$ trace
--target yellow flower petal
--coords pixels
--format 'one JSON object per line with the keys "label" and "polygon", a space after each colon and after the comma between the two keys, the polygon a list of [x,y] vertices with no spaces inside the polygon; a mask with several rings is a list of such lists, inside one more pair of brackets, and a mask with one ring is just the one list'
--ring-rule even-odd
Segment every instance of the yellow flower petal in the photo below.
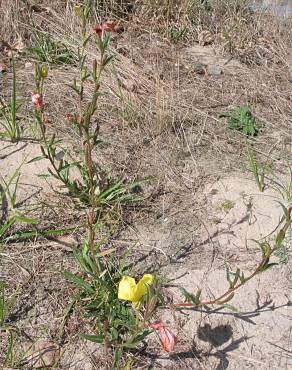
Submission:
{"label": "yellow flower petal", "polygon": [[119,284],[118,291],[118,298],[121,299],[130,301],[134,301],[133,300],[137,287],[135,280],[132,277],[128,276],[123,276]]}
{"label": "yellow flower petal", "polygon": [[153,275],[149,274],[145,274],[140,280],[137,285],[136,288],[136,290],[132,301],[135,302],[139,301],[147,292],[147,285],[151,285],[152,284],[154,279]]}

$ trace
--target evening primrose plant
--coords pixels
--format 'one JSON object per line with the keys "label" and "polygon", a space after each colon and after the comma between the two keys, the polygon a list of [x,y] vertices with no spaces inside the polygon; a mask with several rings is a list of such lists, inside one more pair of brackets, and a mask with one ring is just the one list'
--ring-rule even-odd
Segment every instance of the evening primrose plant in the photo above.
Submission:
{"label": "evening primrose plant", "polygon": [[[48,171],[54,177],[67,189],[68,195],[75,199],[86,214],[86,237],[82,247],[73,251],[81,272],[76,274],[66,270],[65,277],[77,286],[79,290],[74,303],[81,307],[85,317],[93,323],[92,333],[79,333],[83,338],[98,343],[102,343],[107,351],[113,351],[114,357],[112,368],[116,369],[124,351],[138,348],[148,335],[155,330],[162,330],[162,326],[155,328],[151,327],[152,317],[162,300],[158,290],[158,283],[151,274],[144,274],[137,283],[125,268],[127,258],[117,257],[115,249],[107,249],[99,240],[105,210],[112,210],[116,205],[137,199],[132,190],[137,190],[138,183],[128,185],[122,180],[114,181],[94,158],[94,151],[100,143],[97,109],[98,100],[101,95],[102,77],[106,68],[113,62],[114,57],[109,48],[112,33],[117,32],[117,25],[112,21],[107,21],[95,26],[89,32],[89,18],[93,1],[88,1],[83,5],[76,5],[73,10],[80,23],[81,29],[80,45],[78,49],[78,58],[79,74],[73,81],[71,87],[77,99],[77,111],[70,114],[69,120],[79,137],[80,147],[78,151],[82,155],[78,158],[62,147],[62,141],[47,127],[46,110],[46,80],[50,72],[46,64],[35,63],[35,90],[32,95],[35,119],[39,132],[42,156],[33,159],[47,159],[50,164]],[[93,59],[91,64],[88,60],[87,48],[91,40],[95,43],[98,57]],[[75,178],[71,174],[73,168],[80,175]],[[89,85],[91,87],[88,94],[84,94]]]}

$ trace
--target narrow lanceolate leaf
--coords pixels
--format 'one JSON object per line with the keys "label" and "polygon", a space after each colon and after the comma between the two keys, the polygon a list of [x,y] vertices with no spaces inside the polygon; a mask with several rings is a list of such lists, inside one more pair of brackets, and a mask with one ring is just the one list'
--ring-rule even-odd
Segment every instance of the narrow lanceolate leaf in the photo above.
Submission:
{"label": "narrow lanceolate leaf", "polygon": [[133,338],[129,341],[124,344],[124,347],[129,348],[135,348],[151,333],[154,331],[152,330],[146,329],[140,334],[139,334]]}
{"label": "narrow lanceolate leaf", "polygon": [[278,263],[268,263],[264,265],[261,270],[262,272],[267,270],[274,266],[278,265]]}
{"label": "narrow lanceolate leaf", "polygon": [[240,274],[240,270],[241,269],[237,268],[236,272],[234,276],[235,276],[233,282],[232,287],[233,289],[236,284],[239,278]]}
{"label": "narrow lanceolate leaf", "polygon": [[38,220],[36,220],[36,219],[21,215],[17,215],[16,217],[15,215],[15,218],[17,221],[25,223],[34,225],[38,224]]}
{"label": "narrow lanceolate leaf", "polygon": [[183,288],[180,289],[186,300],[188,302],[192,303],[196,306],[198,306],[200,304],[200,300],[201,290],[200,288],[196,294],[197,295],[194,295],[188,292]]}
{"label": "narrow lanceolate leaf", "polygon": [[107,64],[108,65],[112,60],[113,62],[113,60],[115,57],[115,55],[112,55],[108,57],[107,58],[103,63],[104,68]]}
{"label": "narrow lanceolate leaf", "polygon": [[105,338],[101,335],[97,336],[98,335],[92,335],[81,333],[79,334],[81,338],[88,340],[92,342],[98,343],[102,343],[104,339]]}
{"label": "narrow lanceolate leaf", "polygon": [[39,156],[35,157],[27,162],[27,164],[33,163],[34,162],[39,161],[46,158],[43,154],[42,156]]}
{"label": "narrow lanceolate leaf", "polygon": [[[5,241],[8,242],[14,240],[15,240],[40,237],[50,237],[67,234],[69,232],[75,231],[77,229],[81,227],[76,227],[72,228],[56,229],[38,230],[38,229],[31,231],[26,231],[15,233],[12,234],[5,238]],[[0,235],[1,237],[1,233],[0,231]]]}
{"label": "narrow lanceolate leaf", "polygon": [[280,247],[282,244],[285,238],[285,232],[282,228],[282,230],[280,230],[276,238],[276,243],[277,247]]}
{"label": "narrow lanceolate leaf", "polygon": [[0,227],[0,238],[2,238],[11,226],[15,224],[16,222],[16,221],[15,217],[12,217],[12,218],[8,220],[5,224]]}
{"label": "narrow lanceolate leaf", "polygon": [[227,303],[223,304],[224,307],[235,312],[239,312],[239,310],[234,306]]}
{"label": "narrow lanceolate leaf", "polygon": [[64,271],[64,276],[69,280],[75,284],[80,288],[85,291],[91,294],[94,294],[95,290],[83,279],[68,271]]}

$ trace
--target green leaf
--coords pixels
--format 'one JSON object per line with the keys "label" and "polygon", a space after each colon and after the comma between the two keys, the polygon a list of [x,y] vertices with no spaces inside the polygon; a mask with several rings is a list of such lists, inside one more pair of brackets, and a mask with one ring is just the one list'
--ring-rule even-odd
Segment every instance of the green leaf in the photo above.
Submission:
{"label": "green leaf", "polygon": [[261,270],[262,272],[265,271],[266,271],[272,267],[278,265],[278,263],[268,263],[264,265]]}
{"label": "green leaf", "polygon": [[12,218],[8,220],[5,224],[0,227],[0,238],[2,238],[11,226],[13,226],[16,222],[16,221],[15,217],[12,217]]}
{"label": "green leaf", "polygon": [[223,304],[224,307],[235,312],[239,312],[239,310],[234,306],[227,303]]}
{"label": "green leaf", "polygon": [[183,288],[180,289],[187,302],[193,303],[196,307],[197,306],[200,304],[201,288],[200,290],[199,288],[196,294],[197,295],[194,295],[188,292]]}
{"label": "green leaf", "polygon": [[[275,201],[280,205],[282,209],[286,219],[289,217],[287,216],[289,216],[287,207],[281,202],[279,201]],[[283,222],[285,219],[282,220],[282,221]]]}
{"label": "green leaf", "polygon": [[283,264],[287,264],[289,259],[288,250],[287,246],[284,244],[282,244],[275,252],[275,256],[279,258],[279,263]]}
{"label": "green leaf", "polygon": [[80,288],[88,293],[93,294],[95,293],[95,291],[92,287],[91,285],[90,285],[86,282],[80,277],[68,271],[64,271],[64,276],[69,280],[75,284]]}
{"label": "green leaf", "polygon": [[7,241],[11,241],[14,240],[23,239],[42,236],[43,237],[48,237],[58,235],[63,235],[69,233],[67,232],[72,232],[81,227],[74,227],[74,228],[54,229],[42,230],[26,231],[18,233],[14,233],[14,234],[4,239]]}
{"label": "green leaf", "polygon": [[270,245],[266,242],[262,242],[264,243],[259,243],[260,246],[262,251],[262,255],[263,257],[267,257],[269,254],[271,250],[271,249]]}
{"label": "green leaf", "polygon": [[113,60],[114,60],[115,56],[116,55],[112,55],[110,56],[104,61],[103,65],[104,67],[108,64]]}
{"label": "green leaf", "polygon": [[285,232],[284,230],[280,230],[276,238],[276,241],[275,242],[278,248],[281,247],[282,244],[285,238]]}
{"label": "green leaf", "polygon": [[249,108],[244,106],[240,106],[233,110],[233,112],[229,113],[224,113],[219,116],[220,117],[225,117],[228,119],[229,123],[229,128],[241,131],[247,136],[255,136],[258,134],[259,128],[256,119],[252,114]]}
{"label": "green leaf", "polygon": [[46,179],[51,177],[50,176],[49,174],[48,174],[37,174],[37,177]]}
{"label": "green leaf", "polygon": [[122,357],[123,352],[123,348],[117,348],[115,349],[114,360],[112,366],[110,370],[115,370],[119,368],[118,365],[120,361],[120,360]]}
{"label": "green leaf", "polygon": [[112,340],[117,340],[119,336],[119,334],[116,328],[113,327],[111,328]]}
{"label": "green leaf", "polygon": [[35,157],[27,162],[27,164],[28,164],[42,160],[46,158],[43,154],[42,156],[39,156]]}
{"label": "green leaf", "polygon": [[33,218],[28,217],[23,215],[16,215],[15,218],[17,221],[25,223],[34,225],[38,224],[39,221]]}
{"label": "green leaf", "polygon": [[148,329],[144,330],[144,331],[133,338],[128,342],[126,342],[123,346],[127,348],[136,348],[149,334],[153,332],[153,330]]}
{"label": "green leaf", "polygon": [[92,342],[99,343],[103,343],[104,339],[104,336],[102,335],[96,336],[98,335],[92,335],[81,333],[80,332],[79,336],[84,339],[87,340],[91,341]]}

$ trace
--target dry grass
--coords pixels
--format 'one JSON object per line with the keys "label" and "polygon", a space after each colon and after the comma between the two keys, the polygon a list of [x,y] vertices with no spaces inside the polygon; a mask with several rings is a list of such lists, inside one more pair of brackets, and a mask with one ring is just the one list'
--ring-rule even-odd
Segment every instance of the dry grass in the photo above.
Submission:
{"label": "dry grass", "polygon": [[[101,136],[105,143],[96,155],[111,174],[133,180],[150,176],[154,179],[144,189],[145,200],[144,205],[122,209],[124,222],[119,225],[109,244],[119,246],[121,252],[137,240],[138,231],[132,224],[146,221],[146,227],[162,221],[167,210],[175,206],[180,218],[169,231],[170,235],[180,221],[182,226],[181,235],[175,234],[169,254],[180,253],[178,245],[198,236],[201,216],[207,213],[204,197],[200,195],[205,183],[214,181],[220,175],[237,170],[245,171],[244,141],[241,135],[227,130],[226,123],[218,116],[236,106],[250,105],[255,116],[264,124],[263,133],[253,140],[253,146],[262,159],[271,156],[279,171],[291,157],[291,124],[292,115],[291,102],[291,18],[283,21],[265,14],[252,14],[245,1],[213,1],[211,10],[200,1],[181,0],[113,1],[100,1],[92,20],[93,24],[108,18],[116,18],[125,31],[114,36],[112,47],[117,56],[115,74],[108,73],[103,82],[111,92],[101,98],[97,113],[101,128]],[[58,336],[65,310],[73,295],[72,289],[62,276],[62,270],[74,268],[72,253],[61,243],[45,240],[32,240],[8,245],[0,252],[1,264],[1,279],[6,280],[12,288],[21,287],[12,322],[24,331],[17,341],[17,346],[22,350],[25,343],[44,336],[51,338],[66,349],[60,366],[67,366],[70,354],[81,344],[75,333],[88,322],[78,322],[82,319],[75,313],[66,322],[61,338]],[[8,0],[0,4],[0,39],[11,45],[21,39],[27,47],[33,41],[32,24],[27,21],[29,13],[40,29],[54,39],[62,42],[75,52],[79,45],[79,30],[72,11],[73,1],[51,1],[47,9],[47,2],[38,2],[38,8],[29,8],[29,2]],[[78,145],[76,133],[66,120],[66,115],[74,111],[76,104],[73,94],[68,86],[76,74],[76,66],[55,66],[51,65],[45,98],[49,103],[50,131],[56,131],[73,150]],[[242,63],[242,68],[236,74],[203,75],[194,73],[193,61],[187,50],[196,44],[202,31],[209,31],[212,37],[212,45],[204,48],[215,48],[217,54]],[[21,113],[31,121],[30,94],[33,89],[33,66],[25,65],[29,60],[19,52],[17,62],[19,94],[26,100]],[[76,209],[68,216],[67,210],[52,210],[45,207],[37,214],[43,224],[52,227],[67,218],[66,227],[82,221]],[[155,244],[161,236],[156,229],[155,242],[149,262],[165,261],[165,250],[161,253]],[[1,96],[9,96],[11,71],[1,75]],[[156,349],[150,348],[148,358],[143,352],[137,362],[137,369],[146,368],[151,362],[151,354],[155,357]],[[161,368],[190,368],[186,358],[180,356]],[[92,368],[105,368],[101,354],[89,355]],[[184,28],[186,33],[174,43],[170,36],[173,29],[178,31]],[[198,219],[190,219],[189,208],[197,211]],[[87,62],[91,63],[96,54],[93,45]],[[201,356],[194,350],[197,367],[201,366]],[[0,55],[0,59],[7,63],[7,55],[5,49]],[[137,258],[143,256],[143,251],[137,250]],[[188,344],[182,343],[182,350]]]}

